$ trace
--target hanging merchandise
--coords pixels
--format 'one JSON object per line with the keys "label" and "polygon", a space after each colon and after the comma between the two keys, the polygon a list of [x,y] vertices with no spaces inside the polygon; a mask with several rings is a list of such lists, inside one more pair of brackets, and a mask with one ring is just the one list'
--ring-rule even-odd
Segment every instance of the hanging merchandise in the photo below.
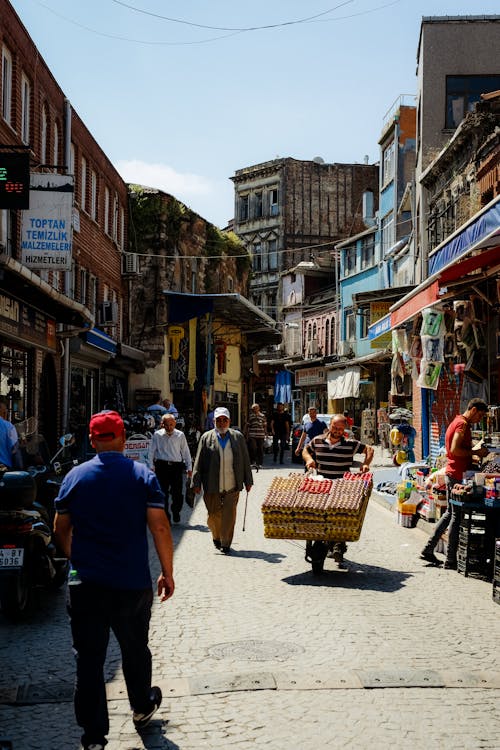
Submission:
{"label": "hanging merchandise", "polygon": [[420,373],[416,383],[420,387],[435,390],[438,388],[440,373],[441,375],[442,363],[440,362],[435,362],[424,360],[421,361]]}
{"label": "hanging merchandise", "polygon": [[422,335],[421,339],[422,343],[422,349],[423,355],[422,359],[431,362],[444,362],[444,336],[436,336]]}
{"label": "hanging merchandise", "polygon": [[422,312],[422,321],[421,336],[437,336],[444,333],[444,316],[442,311],[434,308],[425,308]]}

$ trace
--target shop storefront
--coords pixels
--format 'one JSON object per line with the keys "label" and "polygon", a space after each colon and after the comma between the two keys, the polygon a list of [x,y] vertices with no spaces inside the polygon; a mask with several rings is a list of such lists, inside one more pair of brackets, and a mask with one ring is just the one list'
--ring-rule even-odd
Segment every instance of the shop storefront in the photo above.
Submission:
{"label": "shop storefront", "polygon": [[[430,456],[433,460],[443,445],[446,428],[457,413],[463,412],[470,398],[480,397],[493,407],[500,402],[499,378],[500,362],[499,329],[500,285],[497,277],[500,265],[500,199],[497,199],[432,252],[429,259],[430,277],[391,308],[391,325],[393,333],[392,377],[404,385],[410,380],[412,387],[412,406],[416,422],[422,425],[421,435],[415,447],[418,458]],[[484,433],[489,432],[486,422],[482,427]]]}

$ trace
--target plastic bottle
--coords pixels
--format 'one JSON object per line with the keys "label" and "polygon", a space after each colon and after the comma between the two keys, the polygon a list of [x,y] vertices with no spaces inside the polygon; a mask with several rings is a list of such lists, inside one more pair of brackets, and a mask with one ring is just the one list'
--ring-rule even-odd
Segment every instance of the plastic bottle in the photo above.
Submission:
{"label": "plastic bottle", "polygon": [[68,584],[70,586],[74,586],[79,585],[83,582],[82,581],[77,570],[73,568],[72,567],[69,573]]}

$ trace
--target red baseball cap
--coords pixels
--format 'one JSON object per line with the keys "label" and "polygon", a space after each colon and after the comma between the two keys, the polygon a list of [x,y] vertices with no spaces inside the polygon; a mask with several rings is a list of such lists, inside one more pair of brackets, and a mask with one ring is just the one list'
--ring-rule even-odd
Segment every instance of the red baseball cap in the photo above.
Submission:
{"label": "red baseball cap", "polygon": [[102,411],[92,416],[89,424],[90,434],[91,438],[102,441],[110,441],[122,435],[125,429],[123,420],[119,414],[115,411]]}

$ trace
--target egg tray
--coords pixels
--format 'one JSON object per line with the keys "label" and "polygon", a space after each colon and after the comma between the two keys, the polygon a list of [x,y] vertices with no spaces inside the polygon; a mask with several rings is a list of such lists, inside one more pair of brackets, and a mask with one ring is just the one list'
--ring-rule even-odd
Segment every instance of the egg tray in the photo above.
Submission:
{"label": "egg tray", "polygon": [[[311,540],[358,541],[372,487],[372,475],[355,475],[356,479],[337,479],[332,481],[329,493],[301,492],[300,488],[304,475],[291,475],[287,478],[275,478],[262,505],[265,538],[281,538]],[[345,494],[350,494],[348,500]]]}

